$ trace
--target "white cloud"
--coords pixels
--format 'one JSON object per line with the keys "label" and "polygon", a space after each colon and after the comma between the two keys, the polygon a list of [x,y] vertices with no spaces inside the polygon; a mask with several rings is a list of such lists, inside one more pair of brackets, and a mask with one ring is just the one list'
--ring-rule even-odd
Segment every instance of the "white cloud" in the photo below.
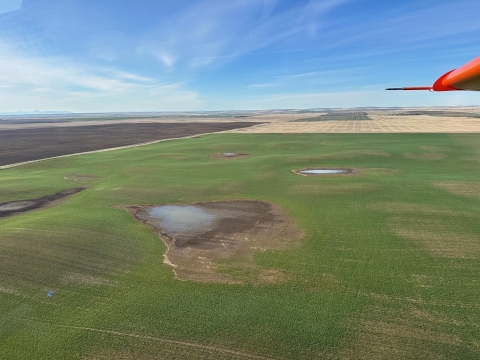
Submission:
{"label": "white cloud", "polygon": [[[369,52],[373,45],[381,46],[382,49],[389,48],[397,51],[404,48],[411,51],[414,46],[419,44],[423,46],[438,46],[438,41],[442,41],[447,52],[452,48],[456,51],[459,41],[458,34],[465,34],[464,38],[470,37],[475,41],[479,35],[472,32],[480,30],[480,8],[476,0],[459,0],[429,5],[419,2],[401,7],[395,7],[395,12],[390,14],[382,12],[378,14],[382,17],[377,19],[370,17],[363,19],[359,17],[357,26],[345,26],[335,31],[330,33],[330,38],[335,38],[331,45],[336,46],[367,43]],[[451,36],[457,36],[452,43]],[[363,31],[358,31],[359,27]]]}
{"label": "white cloud", "polygon": [[156,54],[156,57],[163,62],[169,68],[174,66],[176,60],[174,56],[166,52],[160,52]]}
{"label": "white cloud", "polygon": [[80,111],[140,111],[197,109],[202,107],[203,103],[195,92],[182,89],[182,84],[165,84],[155,79],[111,68],[90,67],[59,58],[44,58],[27,56],[16,52],[4,44],[0,44],[0,112],[15,111],[51,110]]}
{"label": "white cloud", "polygon": [[266,88],[275,87],[280,85],[282,84],[276,83],[264,83],[262,84],[253,84],[248,86],[248,88]]}
{"label": "white cloud", "polygon": [[22,0],[1,0],[0,3],[0,14],[3,14],[9,12],[15,11],[21,9],[22,5]]}
{"label": "white cloud", "polygon": [[277,0],[232,0],[228,1],[218,0],[203,0],[197,2],[186,11],[171,16],[168,21],[163,21],[149,34],[144,37],[138,48],[140,54],[152,54],[168,66],[171,66],[171,54],[175,54],[175,62],[181,62],[193,68],[198,68],[216,63],[221,64],[235,58],[280,42],[289,39],[290,41],[303,40],[306,36],[311,37],[321,27],[319,23],[327,12],[340,5],[352,0],[311,1],[307,6],[293,8],[286,12],[272,13],[276,5]]}

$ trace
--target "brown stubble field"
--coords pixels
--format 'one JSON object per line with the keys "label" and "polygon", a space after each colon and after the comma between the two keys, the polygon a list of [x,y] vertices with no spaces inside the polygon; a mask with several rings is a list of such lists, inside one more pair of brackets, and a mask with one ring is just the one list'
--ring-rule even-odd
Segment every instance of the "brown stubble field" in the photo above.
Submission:
{"label": "brown stubble field", "polygon": [[298,121],[292,122],[286,121],[261,124],[248,128],[231,130],[232,132],[243,133],[480,133],[480,118],[454,117],[439,117],[424,115],[403,116],[381,115],[375,115],[369,114],[370,120],[334,120],[313,122],[313,121],[304,122]]}
{"label": "brown stubble field", "polygon": [[[298,114],[296,118],[292,119],[277,117],[275,121],[270,121],[253,126],[247,129],[236,129],[231,132],[246,133],[476,133],[480,132],[480,109],[476,107],[461,107],[459,108],[406,108],[384,109],[379,108],[367,109],[338,109],[322,112],[303,114]],[[360,118],[357,114],[363,114]]]}

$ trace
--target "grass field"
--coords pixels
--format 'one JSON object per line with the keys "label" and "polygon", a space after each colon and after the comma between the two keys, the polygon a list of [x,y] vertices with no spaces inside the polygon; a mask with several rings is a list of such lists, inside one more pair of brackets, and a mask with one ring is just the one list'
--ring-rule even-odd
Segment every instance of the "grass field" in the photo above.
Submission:
{"label": "grass field", "polygon": [[[56,159],[0,171],[0,202],[45,196],[69,188],[87,185],[88,189],[69,198],[57,206],[0,219],[0,359],[266,359],[393,359],[479,359],[480,351],[480,134],[217,134],[122,150]],[[273,250],[255,253],[248,271],[239,275],[250,280],[240,285],[175,280],[171,267],[163,263],[164,245],[155,233],[115,205],[184,203],[233,199],[252,199],[277,203],[291,215],[296,226],[306,233],[301,245],[287,250]],[[290,170],[317,166],[358,169],[353,176],[304,177],[293,174]],[[283,280],[267,285],[256,281],[263,271],[281,272]],[[210,158],[212,153],[233,152],[250,154],[234,160]]]}

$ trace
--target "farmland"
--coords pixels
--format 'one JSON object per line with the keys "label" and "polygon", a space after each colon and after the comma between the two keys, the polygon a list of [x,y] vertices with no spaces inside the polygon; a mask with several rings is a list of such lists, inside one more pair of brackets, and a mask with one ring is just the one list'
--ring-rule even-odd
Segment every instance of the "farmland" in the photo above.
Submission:
{"label": "farmland", "polygon": [[[7,359],[111,359],[255,359],[372,358],[477,359],[480,355],[480,134],[263,134],[259,125],[239,133],[214,134],[121,150],[54,159],[0,171],[0,202],[39,198],[73,188],[88,188],[52,206],[0,219],[0,357]],[[275,204],[286,212],[304,237],[294,246],[255,252],[237,268],[232,258],[216,262],[215,271],[233,278],[234,282],[202,282],[177,280],[171,266],[162,262],[166,247],[153,230],[136,220],[121,207],[143,205],[182,204],[233,200],[252,200]],[[353,169],[347,176],[299,176],[291,170],[317,167]],[[221,159],[212,155],[228,152],[248,155],[232,159]],[[326,122],[308,122],[308,126],[325,126]],[[267,274],[277,274],[270,281],[260,281]],[[284,123],[277,126],[298,126],[302,123]],[[361,120],[363,127],[376,120]]]}

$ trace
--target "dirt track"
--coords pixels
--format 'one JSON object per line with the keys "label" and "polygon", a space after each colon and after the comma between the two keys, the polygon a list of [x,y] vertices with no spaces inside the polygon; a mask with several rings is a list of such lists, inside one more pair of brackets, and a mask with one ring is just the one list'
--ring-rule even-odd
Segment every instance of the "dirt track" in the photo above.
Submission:
{"label": "dirt track", "polygon": [[64,155],[137,144],[156,140],[176,138],[251,126],[259,123],[245,122],[191,122],[189,123],[130,123],[106,125],[84,126],[52,126],[39,128],[8,130],[0,131],[0,166],[47,158]]}

